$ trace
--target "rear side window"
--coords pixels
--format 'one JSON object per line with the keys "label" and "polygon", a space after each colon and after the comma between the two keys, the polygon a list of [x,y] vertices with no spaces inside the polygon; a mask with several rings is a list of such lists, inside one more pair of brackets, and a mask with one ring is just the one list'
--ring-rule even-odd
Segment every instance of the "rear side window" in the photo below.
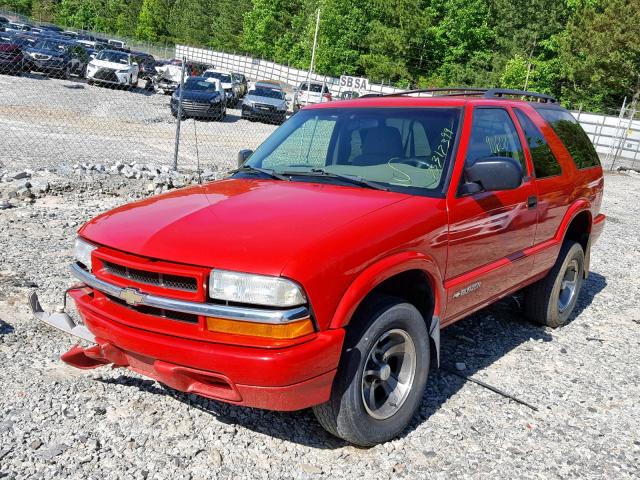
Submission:
{"label": "rear side window", "polygon": [[548,122],[570,153],[575,164],[578,169],[583,169],[601,165],[600,164],[599,158],[589,138],[575,118],[568,111],[557,109],[540,108],[538,111],[544,119]]}
{"label": "rear side window", "polygon": [[472,130],[468,148],[466,161],[471,162],[481,158],[494,156],[509,157],[521,163],[523,172],[527,171],[523,150],[514,123],[506,110],[499,108],[476,108],[473,113]]}
{"label": "rear side window", "polygon": [[525,135],[529,148],[534,166],[535,174],[537,178],[542,178],[554,176],[561,174],[561,168],[557,160],[553,154],[543,134],[526,114],[518,108],[513,109]]}

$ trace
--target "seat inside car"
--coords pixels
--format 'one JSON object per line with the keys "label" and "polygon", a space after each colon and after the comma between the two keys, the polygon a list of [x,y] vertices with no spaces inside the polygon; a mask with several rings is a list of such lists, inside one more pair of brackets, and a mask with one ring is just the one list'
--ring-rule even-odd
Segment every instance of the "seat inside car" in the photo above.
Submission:
{"label": "seat inside car", "polygon": [[362,131],[362,153],[353,159],[352,164],[356,166],[361,166],[376,165],[386,163],[391,159],[395,157],[404,157],[402,141],[400,132],[397,128],[390,126],[376,126],[378,127],[369,128]]}

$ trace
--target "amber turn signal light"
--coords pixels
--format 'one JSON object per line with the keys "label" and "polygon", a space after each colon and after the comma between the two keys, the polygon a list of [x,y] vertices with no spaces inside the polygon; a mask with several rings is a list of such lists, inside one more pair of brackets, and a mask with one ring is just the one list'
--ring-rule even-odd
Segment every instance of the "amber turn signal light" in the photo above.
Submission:
{"label": "amber turn signal light", "polygon": [[314,332],[314,326],[310,318],[283,324],[275,324],[261,323],[242,321],[211,317],[206,317],[207,329],[212,332],[228,334],[244,335],[276,339],[292,339],[304,336]]}

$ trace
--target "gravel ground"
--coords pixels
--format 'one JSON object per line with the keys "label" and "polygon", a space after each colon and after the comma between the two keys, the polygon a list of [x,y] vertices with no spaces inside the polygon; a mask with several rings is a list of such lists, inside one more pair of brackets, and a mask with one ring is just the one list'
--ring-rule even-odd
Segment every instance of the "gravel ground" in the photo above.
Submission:
{"label": "gravel ground", "polygon": [[[59,304],[60,292],[72,282],[65,265],[71,261],[71,246],[77,227],[97,213],[146,194],[146,180],[99,173],[80,174],[60,168],[58,173],[34,172],[32,182],[48,181],[48,191],[0,212],[0,420],[0,478],[153,479],[188,478],[433,478],[638,478],[640,474],[640,405],[640,320],[638,266],[640,262],[640,180],[637,175],[607,175],[603,210],[610,220],[593,253],[591,274],[583,289],[575,317],[566,327],[553,331],[524,322],[514,299],[503,301],[443,331],[443,358],[446,369],[432,372],[418,417],[399,439],[370,449],[353,448],[323,432],[309,411],[284,414],[232,406],[176,392],[122,369],[77,370],[63,365],[58,356],[74,344],[71,338],[31,319],[26,306],[26,295],[36,287],[45,306]],[[452,374],[458,365],[463,374],[488,382],[539,408],[535,411]]]}
{"label": "gravel ground", "polygon": [[[90,86],[83,79],[75,78],[69,81],[48,78],[35,73],[19,77],[0,75],[0,129],[2,136],[0,143],[0,168],[23,168],[27,165],[34,169],[79,162],[109,163],[134,161],[170,165],[174,155],[176,121],[169,111],[169,96],[155,94],[140,88],[128,91],[99,86]],[[182,123],[179,162],[181,168],[195,168],[198,157],[202,167],[226,161],[234,161],[239,150],[243,148],[255,148],[274,130],[276,126],[241,119],[239,109],[228,109],[227,117],[222,121],[196,121],[190,119]]]}

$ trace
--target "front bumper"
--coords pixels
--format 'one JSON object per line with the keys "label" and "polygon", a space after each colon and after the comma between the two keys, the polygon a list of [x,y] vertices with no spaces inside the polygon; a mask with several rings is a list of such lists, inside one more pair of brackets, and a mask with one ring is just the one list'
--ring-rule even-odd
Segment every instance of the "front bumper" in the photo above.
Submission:
{"label": "front bumper", "polygon": [[241,113],[242,117],[248,118],[252,118],[270,120],[274,121],[277,120],[284,120],[286,117],[287,110],[269,109],[262,109],[249,105],[243,104]]}
{"label": "front bumper", "polygon": [[[65,313],[44,314],[34,293],[30,301],[36,317],[50,325],[96,344],[87,348],[76,346],[60,357],[68,364],[85,369],[111,364],[116,367],[124,367],[159,381],[178,390],[240,405],[283,411],[302,409],[328,400],[343,344],[344,330],[338,329],[317,333],[304,343],[282,348],[259,348],[219,343],[171,335],[133,327],[128,319],[114,317],[113,312],[104,309],[104,300],[98,295],[99,289],[84,285],[69,290],[84,325],[78,325]],[[217,308],[216,314],[243,316],[256,314],[250,309],[164,299],[173,302],[171,307],[191,311],[194,304],[203,308]],[[146,295],[144,302],[150,305],[160,297]]]}
{"label": "front bumper", "polygon": [[[220,117],[224,110],[224,106],[222,102],[217,103],[203,102],[183,101],[182,110],[183,115],[191,117],[214,118]],[[173,100],[171,102],[171,109],[173,114],[177,116],[178,110],[178,102]]]}
{"label": "front bumper", "polygon": [[103,68],[98,68],[96,69],[88,69],[86,74],[86,78],[91,81],[110,84],[119,85],[123,85],[128,83],[130,73],[127,72],[123,73],[118,73],[116,70]]}
{"label": "front bumper", "polygon": [[65,71],[70,66],[64,62],[56,61],[40,60],[31,58],[29,59],[31,70],[39,72],[48,73],[56,72],[60,73]]}

